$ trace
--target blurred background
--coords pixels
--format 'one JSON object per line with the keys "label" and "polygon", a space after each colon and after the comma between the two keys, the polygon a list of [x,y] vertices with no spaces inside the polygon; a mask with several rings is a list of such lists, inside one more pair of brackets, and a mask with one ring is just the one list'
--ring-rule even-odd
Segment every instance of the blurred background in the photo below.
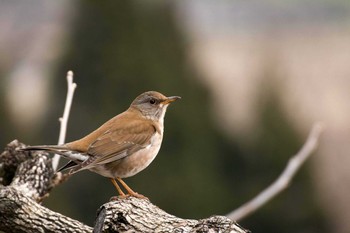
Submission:
{"label": "blurred background", "polygon": [[[276,179],[284,168],[288,160],[302,145],[313,123],[322,120],[326,126],[319,148],[297,175],[289,188],[252,215],[238,223],[254,232],[349,232],[350,226],[350,155],[350,3],[345,0],[251,1],[231,0],[195,0],[165,1],[154,0],[104,1],[35,0],[31,1],[0,1],[0,142],[3,147],[15,138],[26,144],[57,144],[59,129],[58,117],[62,116],[66,94],[66,74],[69,69],[75,73],[74,80],[78,85],[74,98],[68,126],[67,141],[81,138],[115,115],[125,110],[137,95],[147,90],[156,90],[168,95],[182,95],[182,100],[172,105],[168,110],[165,122],[165,136],[161,150],[156,159],[146,170],[125,181],[136,191],[143,194],[165,211],[183,218],[205,218],[211,215],[224,215],[252,198]],[[81,172],[53,190],[43,204],[47,207],[93,226],[97,208],[118,193],[108,179],[89,172]]]}

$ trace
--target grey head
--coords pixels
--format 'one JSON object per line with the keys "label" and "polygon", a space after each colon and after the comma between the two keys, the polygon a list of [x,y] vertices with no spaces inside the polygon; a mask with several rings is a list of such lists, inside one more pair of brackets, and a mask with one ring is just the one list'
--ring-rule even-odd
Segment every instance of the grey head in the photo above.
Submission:
{"label": "grey head", "polygon": [[146,118],[154,120],[162,120],[164,117],[166,110],[170,103],[175,101],[179,99],[181,99],[181,97],[177,96],[173,96],[167,97],[164,95],[158,92],[154,91],[147,91],[138,96],[131,104],[130,108],[135,108],[141,112]]}

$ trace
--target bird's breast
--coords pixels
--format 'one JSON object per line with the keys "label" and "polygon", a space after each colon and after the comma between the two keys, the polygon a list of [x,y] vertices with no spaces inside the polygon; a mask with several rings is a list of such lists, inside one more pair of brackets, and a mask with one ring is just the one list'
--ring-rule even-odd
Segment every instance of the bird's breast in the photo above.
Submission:
{"label": "bird's breast", "polygon": [[96,167],[92,170],[106,177],[115,178],[117,177],[124,178],[133,176],[148,167],[150,163],[154,160],[160,149],[162,140],[162,133],[157,132],[151,139],[151,143],[147,146],[128,156],[120,160],[102,165],[105,167]]}

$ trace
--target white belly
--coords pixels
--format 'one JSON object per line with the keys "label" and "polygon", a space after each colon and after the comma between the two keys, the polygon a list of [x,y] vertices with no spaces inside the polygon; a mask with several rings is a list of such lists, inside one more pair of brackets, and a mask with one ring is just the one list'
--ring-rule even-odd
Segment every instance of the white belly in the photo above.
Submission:
{"label": "white belly", "polygon": [[156,133],[152,139],[150,145],[120,160],[95,167],[90,169],[91,170],[103,176],[111,178],[124,178],[133,176],[148,167],[150,163],[154,160],[160,149],[162,140],[162,135]]}
{"label": "white belly", "polygon": [[116,170],[115,172],[114,170],[114,177],[117,177],[124,178],[133,176],[146,168],[154,160],[160,149],[160,145],[158,146],[152,146],[148,148],[143,149],[129,156],[122,160],[118,167],[120,168]]}

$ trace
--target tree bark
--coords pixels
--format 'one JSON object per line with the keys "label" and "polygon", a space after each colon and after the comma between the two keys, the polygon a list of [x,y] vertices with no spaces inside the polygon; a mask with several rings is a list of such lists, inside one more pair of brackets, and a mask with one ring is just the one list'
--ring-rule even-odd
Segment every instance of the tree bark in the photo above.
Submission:
{"label": "tree bark", "polygon": [[40,232],[60,233],[66,232],[71,233],[92,232],[92,228],[78,221],[72,219],[50,210],[37,203],[31,198],[27,196],[22,192],[14,187],[9,186],[7,187],[2,187],[0,191],[0,231],[21,233]]}
{"label": "tree bark", "polygon": [[64,232],[68,233],[85,232],[94,232],[98,233],[103,232],[228,232],[239,233],[248,232],[233,221],[223,216],[214,216],[200,220],[182,219],[167,213],[151,203],[148,199],[141,199],[132,197],[122,198],[117,198],[113,201],[106,203],[100,207],[94,228],[50,210],[44,207],[40,204],[43,198],[47,197],[52,188],[61,183],[67,178],[61,173],[54,173],[51,160],[44,152],[36,153],[24,152],[17,149],[25,147],[16,140],[7,145],[4,152],[0,156],[0,231],[7,232],[24,232],[28,233],[35,232]]}
{"label": "tree bark", "polygon": [[109,202],[100,207],[94,229],[94,233],[107,232],[228,232],[241,233],[248,232],[241,227],[235,222],[223,216],[213,216],[206,219],[197,220],[187,219],[182,219],[167,213],[153,204],[147,199],[143,199],[132,197],[120,198],[114,201]]}

